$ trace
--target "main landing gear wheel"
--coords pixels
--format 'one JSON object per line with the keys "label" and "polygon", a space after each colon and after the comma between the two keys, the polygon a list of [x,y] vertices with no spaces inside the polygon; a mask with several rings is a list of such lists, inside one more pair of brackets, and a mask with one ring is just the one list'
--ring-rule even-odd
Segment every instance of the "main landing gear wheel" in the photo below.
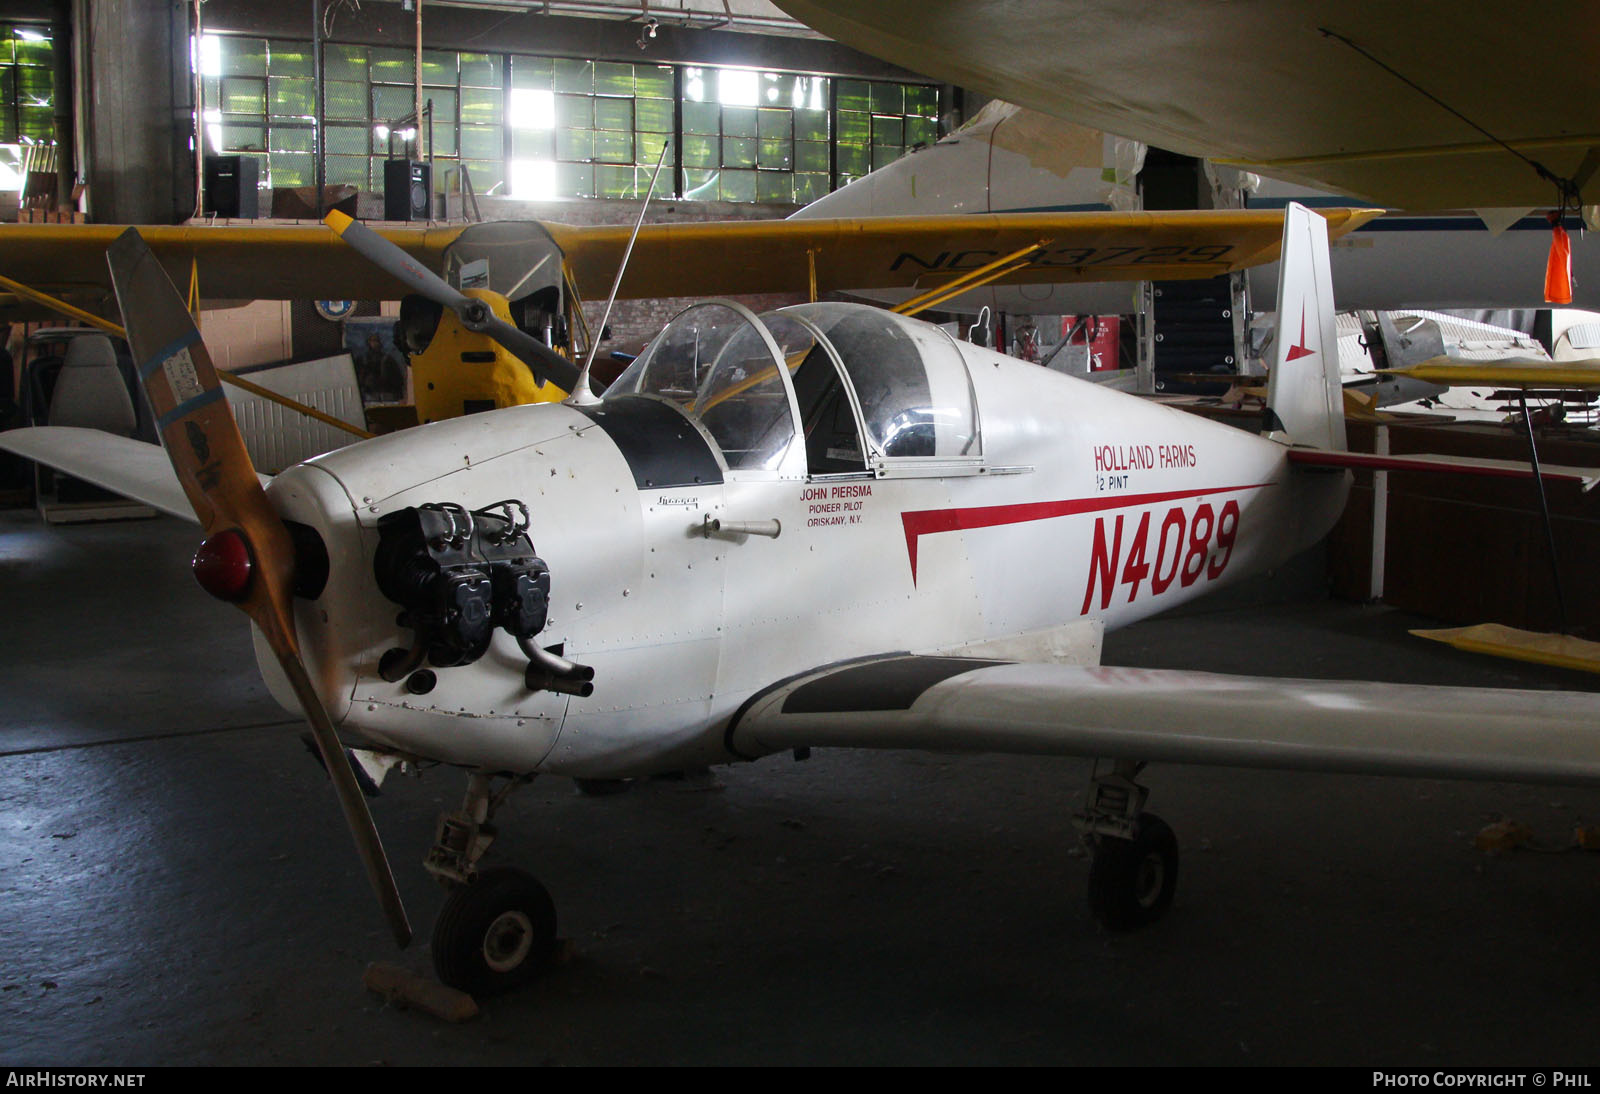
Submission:
{"label": "main landing gear wheel", "polygon": [[552,965],[556,951],[556,912],[549,893],[539,881],[523,871],[511,868],[483,870],[472,883],[454,888],[438,918],[432,937],[432,953],[436,973],[443,983],[474,995],[491,995],[517,988],[536,978]]}
{"label": "main landing gear wheel", "polygon": [[1134,839],[1123,839],[1104,835],[1096,836],[1089,881],[1089,903],[1092,914],[1106,928],[1113,931],[1127,931],[1154,923],[1167,912],[1175,894],[1178,870],[1178,851],[1175,837],[1170,827],[1158,817],[1148,813],[1138,816]]}

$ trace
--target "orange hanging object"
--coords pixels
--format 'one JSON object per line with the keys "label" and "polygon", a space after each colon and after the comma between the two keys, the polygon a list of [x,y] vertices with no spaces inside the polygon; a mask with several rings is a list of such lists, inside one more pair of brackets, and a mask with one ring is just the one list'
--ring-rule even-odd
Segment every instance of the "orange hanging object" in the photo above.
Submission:
{"label": "orange hanging object", "polygon": [[1546,270],[1544,295],[1548,303],[1563,305],[1572,303],[1571,246],[1568,234],[1562,225],[1558,214],[1552,213],[1546,215],[1551,224],[1553,236]]}

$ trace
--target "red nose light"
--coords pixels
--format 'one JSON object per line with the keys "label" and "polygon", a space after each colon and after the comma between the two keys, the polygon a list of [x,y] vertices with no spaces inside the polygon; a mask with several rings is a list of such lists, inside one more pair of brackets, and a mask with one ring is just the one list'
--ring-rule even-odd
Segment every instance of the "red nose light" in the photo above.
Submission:
{"label": "red nose light", "polygon": [[205,540],[195,554],[192,564],[193,571],[199,584],[213,596],[226,601],[237,601],[244,597],[249,586],[253,565],[248,542],[239,531],[231,529],[217,533]]}

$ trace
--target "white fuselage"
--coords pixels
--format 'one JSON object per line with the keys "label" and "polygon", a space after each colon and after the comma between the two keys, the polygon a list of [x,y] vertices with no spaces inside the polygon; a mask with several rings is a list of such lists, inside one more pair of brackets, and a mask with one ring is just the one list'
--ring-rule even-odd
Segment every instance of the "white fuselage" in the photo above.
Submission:
{"label": "white fuselage", "polygon": [[[951,650],[1076,624],[1121,626],[1274,565],[1323,536],[1344,504],[1345,476],[1291,471],[1279,443],[960,343],[982,432],[981,455],[852,475],[730,470],[720,482],[661,488],[642,486],[616,443],[586,415],[562,404],[518,407],[431,425],[321,457],[279,476],[269,493],[285,517],[316,527],[328,546],[333,574],[321,599],[297,602],[301,641],[334,721],[401,752],[492,771],[621,776],[732,759],[720,733],[742,702],[784,678],[829,663],[891,651]],[[508,497],[528,504],[533,545],[552,573],[550,620],[536,641],[594,669],[594,694],[583,699],[524,687],[524,658],[509,635],[497,632],[488,654],[470,665],[437,670],[437,687],[421,696],[378,675],[379,657],[411,639],[372,576],[377,522],[385,513],[434,501],[482,507]],[[705,519],[780,522],[778,536],[705,534]]]}

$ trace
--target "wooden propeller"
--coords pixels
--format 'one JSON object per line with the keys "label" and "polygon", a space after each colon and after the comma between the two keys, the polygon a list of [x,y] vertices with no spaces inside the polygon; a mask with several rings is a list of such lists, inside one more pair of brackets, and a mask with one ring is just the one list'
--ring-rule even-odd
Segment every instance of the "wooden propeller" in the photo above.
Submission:
{"label": "wooden propeller", "polygon": [[285,672],[308,721],[372,885],[399,947],[410,943],[411,930],[376,828],[329,716],[316,693],[298,647],[293,617],[294,549],[288,530],[262,489],[220,385],[217,373],[183,300],[135,228],[128,229],[108,249],[110,271],[132,349],[167,452],[182,487],[207,535],[195,558],[196,577],[210,593],[235,603],[257,626]]}

